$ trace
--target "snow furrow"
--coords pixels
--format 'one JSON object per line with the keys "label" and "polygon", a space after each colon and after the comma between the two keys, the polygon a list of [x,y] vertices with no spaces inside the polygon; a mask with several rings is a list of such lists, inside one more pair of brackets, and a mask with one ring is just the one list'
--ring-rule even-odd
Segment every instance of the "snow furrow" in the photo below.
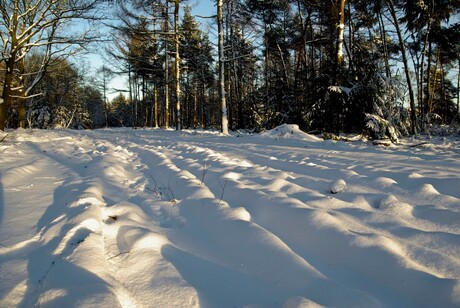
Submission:
{"label": "snow furrow", "polygon": [[38,306],[204,307],[284,307],[316,306],[391,307],[460,306],[460,196],[458,192],[460,167],[458,153],[433,145],[422,149],[397,146],[378,148],[362,142],[352,143],[322,141],[299,132],[280,136],[279,130],[260,135],[237,137],[188,131],[108,129],[97,131],[17,131],[2,144],[0,166],[0,275],[5,283],[0,283],[0,306]]}
{"label": "snow furrow", "polygon": [[[266,169],[262,171],[260,166],[246,157],[242,159],[247,162],[242,173],[236,172],[238,168],[228,162],[232,161],[225,154],[198,148],[188,145],[181,151],[176,146],[175,151],[180,155],[173,155],[172,159],[176,165],[180,165],[194,172],[195,178],[206,169],[206,181],[214,184],[212,190],[216,194],[222,184],[215,185],[224,179],[223,174],[237,174],[236,184],[227,186],[228,190],[235,190],[223,199],[230,205],[244,206],[249,212],[253,222],[274,233],[277,238],[285,239],[285,243],[289,243],[294,251],[303,251],[303,247],[318,247],[320,243],[300,241],[301,242],[292,241],[292,234],[278,226],[289,226],[293,219],[290,215],[284,221],[276,210],[282,204],[290,208],[303,207],[309,207],[303,201],[289,196],[292,192],[282,193],[284,187],[289,187],[291,191],[302,192],[298,185],[285,180],[289,177],[294,179],[303,175],[294,173],[290,175],[280,170]],[[375,285],[375,281],[381,278],[382,272],[371,263],[365,268],[356,268],[355,272],[360,273],[361,281],[357,284],[357,288],[364,288],[370,294],[384,293],[394,298],[403,297],[403,294],[411,294],[414,298],[420,295],[411,286],[406,289],[393,288],[391,277],[397,273],[406,272],[408,277],[413,276],[413,285],[422,278],[416,272],[420,271],[428,273],[425,280],[443,276],[447,271],[442,274],[436,271],[431,271],[429,267],[422,265],[421,260],[411,259],[409,252],[394,249],[402,239],[384,237],[385,241],[377,237],[371,241],[365,240],[366,244],[361,244],[362,236],[349,235],[350,230],[340,230],[331,238],[339,238],[346,235],[342,241],[352,246],[358,246],[359,249],[352,247],[358,254],[349,261],[349,267],[353,266],[353,259],[365,258],[366,255],[374,255],[381,259],[385,260],[385,268],[394,263],[398,264],[403,261],[400,266],[394,266],[394,272],[387,272],[387,285],[381,285],[379,290],[372,290],[369,286]],[[262,210],[263,214],[258,214],[258,207],[245,205],[249,202],[261,199],[261,192],[273,195],[274,191],[277,199],[273,202],[273,197],[267,197]],[[322,260],[318,263],[319,269],[324,269],[324,262],[330,265],[335,262],[327,258],[320,249],[317,255],[312,255],[312,260]],[[353,284],[348,280],[341,280],[339,276],[343,276],[338,267],[334,270],[326,270],[332,279],[340,281],[346,285]],[[331,255],[339,255],[342,250],[350,250],[349,246],[333,246],[323,250],[336,252]],[[298,226],[310,226],[318,224],[317,220],[309,218]],[[455,283],[448,280],[440,280],[445,282],[444,291],[455,287]],[[378,235],[380,231],[367,227],[365,233]],[[321,224],[319,229],[305,230],[306,233],[321,234]],[[348,225],[352,226],[355,219],[346,215],[347,219],[342,219],[341,222],[349,220]],[[273,204],[274,212],[267,215],[268,204]],[[208,163],[209,167],[205,169],[198,162],[201,161]],[[428,254],[428,250],[421,250],[414,255]],[[451,262],[457,263],[455,259],[449,260],[450,256],[446,258],[447,264]],[[425,293],[427,301],[432,296],[431,292]],[[382,246],[382,242],[389,240],[391,244]],[[352,231],[362,233],[359,223],[355,223],[360,231]],[[311,253],[301,255],[307,256],[305,260],[309,260]],[[326,200],[332,198],[322,195],[322,199]],[[269,179],[265,185],[261,179]],[[258,175],[249,177],[244,174]],[[385,296],[379,299],[385,302]],[[440,290],[433,290],[437,292],[447,292]],[[282,213],[289,211],[283,208]],[[418,249],[410,249],[414,252]],[[347,206],[353,207],[352,203]],[[189,149],[193,150],[191,155]],[[339,272],[335,275],[333,271]],[[432,289],[427,286],[427,290]],[[262,215],[263,219],[259,219]]]}

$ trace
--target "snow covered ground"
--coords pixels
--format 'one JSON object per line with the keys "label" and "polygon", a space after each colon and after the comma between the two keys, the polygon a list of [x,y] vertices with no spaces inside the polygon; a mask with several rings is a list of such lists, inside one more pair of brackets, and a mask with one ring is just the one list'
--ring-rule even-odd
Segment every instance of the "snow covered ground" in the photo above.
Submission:
{"label": "snow covered ground", "polygon": [[353,307],[450,307],[460,306],[460,141],[454,138],[425,140],[411,139],[390,147],[376,146],[360,141],[351,143],[321,140],[301,132],[294,126],[283,126],[263,134],[222,136],[215,132],[189,131],[112,129],[91,131],[52,130],[13,130],[0,145],[0,307],[94,307],[315,307],[320,306]]}

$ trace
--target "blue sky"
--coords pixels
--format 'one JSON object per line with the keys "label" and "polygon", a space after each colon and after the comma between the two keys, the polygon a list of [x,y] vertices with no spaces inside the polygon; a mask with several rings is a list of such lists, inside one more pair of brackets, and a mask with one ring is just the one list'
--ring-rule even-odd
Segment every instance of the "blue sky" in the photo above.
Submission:
{"label": "blue sky", "polygon": [[202,15],[207,16],[215,14],[215,9],[216,9],[215,5],[215,1],[207,0],[191,0],[193,1],[189,1],[189,3],[192,7],[193,11],[196,15]]}

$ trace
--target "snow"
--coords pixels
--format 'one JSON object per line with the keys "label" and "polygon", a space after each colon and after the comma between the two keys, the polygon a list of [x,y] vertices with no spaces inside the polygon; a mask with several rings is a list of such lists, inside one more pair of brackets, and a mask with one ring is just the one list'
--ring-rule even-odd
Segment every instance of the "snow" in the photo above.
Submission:
{"label": "snow", "polygon": [[332,194],[335,194],[343,192],[346,189],[347,185],[344,179],[339,179],[335,181],[331,184],[331,186],[330,190]]}
{"label": "snow", "polygon": [[287,138],[301,139],[306,141],[315,142],[321,141],[323,140],[313,135],[308,134],[300,130],[298,125],[294,124],[283,124],[273,129],[262,133],[261,132],[261,136],[269,137],[274,139]]}
{"label": "snow", "polygon": [[369,142],[323,141],[300,131],[295,125],[285,125],[261,134],[222,135],[218,132],[194,131],[108,129],[89,131],[59,130],[12,130],[0,144],[0,307],[22,306],[65,307],[297,307],[454,307],[460,304],[460,140],[453,138],[408,139],[387,147],[378,147]]}
{"label": "snow", "polygon": [[351,94],[352,88],[341,86],[329,86],[329,90],[332,92],[341,93],[345,93],[347,95]]}

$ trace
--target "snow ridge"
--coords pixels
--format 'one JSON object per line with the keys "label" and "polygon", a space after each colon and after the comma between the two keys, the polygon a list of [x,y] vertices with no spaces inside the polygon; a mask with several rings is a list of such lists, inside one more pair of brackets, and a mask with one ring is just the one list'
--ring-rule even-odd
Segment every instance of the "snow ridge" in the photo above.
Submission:
{"label": "snow ridge", "polygon": [[460,159],[455,139],[447,149],[429,141],[424,148],[407,146],[403,143],[387,148],[374,147],[366,142],[349,143],[318,140],[288,124],[260,135],[221,136],[217,132],[109,129],[93,131],[50,130],[16,131],[3,142],[0,152],[0,276],[5,283],[0,284],[0,306],[30,306],[215,307],[311,307],[329,306],[393,307],[460,306]]}

